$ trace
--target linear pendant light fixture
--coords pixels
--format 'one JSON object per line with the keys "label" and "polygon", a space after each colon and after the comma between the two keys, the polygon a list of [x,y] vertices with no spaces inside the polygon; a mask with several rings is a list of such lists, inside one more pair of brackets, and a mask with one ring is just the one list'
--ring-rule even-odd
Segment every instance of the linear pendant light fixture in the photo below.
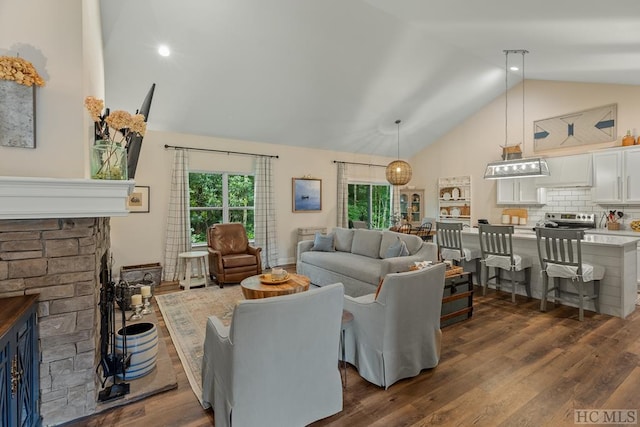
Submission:
{"label": "linear pendant light fixture", "polygon": [[546,176],[550,174],[548,166],[544,158],[522,158],[512,159],[504,158],[510,150],[508,148],[508,76],[509,72],[508,63],[508,58],[510,53],[518,53],[522,55],[522,152],[524,152],[525,136],[524,126],[525,118],[525,75],[524,58],[528,51],[526,50],[504,50],[505,56],[505,145],[503,151],[503,160],[488,163],[484,175],[485,179],[523,178],[528,177]]}
{"label": "linear pendant light fixture", "polygon": [[389,183],[393,185],[406,185],[411,180],[412,174],[412,168],[406,161],[400,160],[400,126],[401,120],[395,120],[398,130],[398,159],[389,163],[386,168],[386,178]]}

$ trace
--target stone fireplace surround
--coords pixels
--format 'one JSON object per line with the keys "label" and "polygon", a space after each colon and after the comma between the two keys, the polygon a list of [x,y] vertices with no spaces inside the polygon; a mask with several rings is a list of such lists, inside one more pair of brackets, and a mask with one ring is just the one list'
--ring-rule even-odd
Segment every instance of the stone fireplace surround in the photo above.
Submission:
{"label": "stone fireplace surround", "polygon": [[40,408],[44,425],[55,425],[95,413],[97,396],[100,386],[95,370],[99,360],[99,300],[101,259],[110,248],[110,216],[127,216],[126,198],[135,185],[134,181],[111,181],[79,179],[0,177],[0,298],[28,294],[40,294],[38,308],[38,322],[40,353]]}

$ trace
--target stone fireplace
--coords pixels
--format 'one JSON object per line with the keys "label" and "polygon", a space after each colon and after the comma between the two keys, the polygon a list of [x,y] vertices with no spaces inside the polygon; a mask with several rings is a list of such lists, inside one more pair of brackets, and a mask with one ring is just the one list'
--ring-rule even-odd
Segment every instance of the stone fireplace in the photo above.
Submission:
{"label": "stone fireplace", "polygon": [[110,217],[127,215],[125,200],[134,185],[133,181],[63,180],[53,179],[0,177],[0,298],[28,294],[39,294],[38,315],[40,354],[40,408],[44,425],[55,425],[94,413],[100,384],[95,369],[99,361],[99,302],[101,259],[110,249]]}

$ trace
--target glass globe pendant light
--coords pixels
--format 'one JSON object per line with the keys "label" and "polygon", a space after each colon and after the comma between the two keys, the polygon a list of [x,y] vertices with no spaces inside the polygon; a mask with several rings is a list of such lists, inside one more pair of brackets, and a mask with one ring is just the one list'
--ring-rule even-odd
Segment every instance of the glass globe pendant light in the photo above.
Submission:
{"label": "glass globe pendant light", "polygon": [[398,159],[389,163],[386,168],[386,178],[389,183],[393,185],[406,185],[411,180],[412,174],[412,168],[406,161],[400,160],[400,136],[399,136],[401,120],[396,120],[398,137]]}

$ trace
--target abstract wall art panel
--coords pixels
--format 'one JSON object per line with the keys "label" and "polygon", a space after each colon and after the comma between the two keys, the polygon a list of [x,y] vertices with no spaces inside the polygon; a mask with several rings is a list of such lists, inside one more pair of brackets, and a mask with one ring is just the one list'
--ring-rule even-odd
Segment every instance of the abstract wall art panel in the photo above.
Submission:
{"label": "abstract wall art panel", "polygon": [[609,105],[546,119],[534,121],[534,152],[540,151],[613,141],[617,139],[616,125],[617,121],[617,104]]}

